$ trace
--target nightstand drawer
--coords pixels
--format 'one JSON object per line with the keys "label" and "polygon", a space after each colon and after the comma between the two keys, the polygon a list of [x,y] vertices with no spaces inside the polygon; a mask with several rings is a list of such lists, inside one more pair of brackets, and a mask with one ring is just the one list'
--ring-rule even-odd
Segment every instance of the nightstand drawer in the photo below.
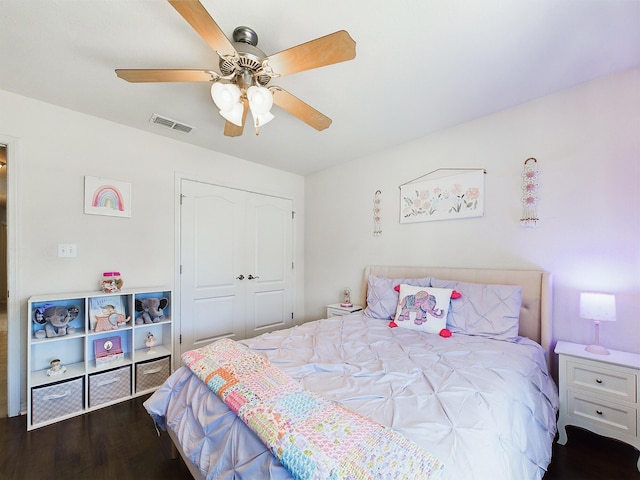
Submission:
{"label": "nightstand drawer", "polygon": [[637,413],[636,409],[627,407],[613,403],[604,402],[596,398],[569,391],[568,394],[568,413],[573,416],[578,417],[599,425],[605,428],[612,429],[630,436],[635,437],[637,433],[636,428],[637,423],[636,419]]}
{"label": "nightstand drawer", "polygon": [[350,307],[344,307],[339,304],[331,304],[326,306],[326,317],[329,318],[335,316],[341,316],[348,315],[355,312],[362,310],[362,306],[358,305],[353,305]]}
{"label": "nightstand drawer", "polygon": [[567,368],[568,386],[583,388],[610,397],[634,403],[636,402],[636,388],[637,376],[633,374],[599,367],[589,363],[575,362],[568,359]]}

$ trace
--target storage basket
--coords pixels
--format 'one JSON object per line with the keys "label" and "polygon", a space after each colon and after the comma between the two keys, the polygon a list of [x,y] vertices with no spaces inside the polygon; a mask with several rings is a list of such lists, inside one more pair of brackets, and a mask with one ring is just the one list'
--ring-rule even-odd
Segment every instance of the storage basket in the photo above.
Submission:
{"label": "storage basket", "polygon": [[170,373],[170,357],[164,357],[160,359],[142,362],[136,364],[136,376],[135,380],[136,386],[136,393],[147,390],[159,387],[168,377]]}
{"label": "storage basket", "polygon": [[126,366],[114,370],[93,374],[89,376],[89,406],[94,407],[106,403],[131,396],[131,366]]}
{"label": "storage basket", "polygon": [[32,388],[32,424],[36,424],[44,422],[60,417],[82,411],[84,407],[83,402],[84,377],[79,378],[39,387]]}

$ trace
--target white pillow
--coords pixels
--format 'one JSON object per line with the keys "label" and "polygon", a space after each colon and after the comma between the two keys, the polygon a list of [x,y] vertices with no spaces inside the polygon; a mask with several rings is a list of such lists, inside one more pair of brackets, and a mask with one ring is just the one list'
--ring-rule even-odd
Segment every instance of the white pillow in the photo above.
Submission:
{"label": "white pillow", "polygon": [[522,290],[521,286],[481,284],[437,279],[433,278],[431,283],[442,288],[452,288],[461,293],[462,298],[453,302],[448,317],[448,328],[454,333],[461,333],[511,341],[518,339],[519,318],[521,306]]}
{"label": "white pillow", "polygon": [[446,327],[447,316],[453,289],[443,288],[413,286],[405,284],[400,284],[400,289],[394,322],[399,327],[422,331],[429,333],[438,334]]}

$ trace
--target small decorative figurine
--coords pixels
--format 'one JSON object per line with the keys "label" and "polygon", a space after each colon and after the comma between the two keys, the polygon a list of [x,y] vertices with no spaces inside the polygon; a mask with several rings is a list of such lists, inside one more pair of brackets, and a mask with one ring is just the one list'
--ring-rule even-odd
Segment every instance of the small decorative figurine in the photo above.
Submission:
{"label": "small decorative figurine", "polygon": [[47,374],[48,376],[52,376],[62,374],[66,371],[66,367],[62,365],[60,359],[53,359],[50,363],[51,368],[47,370]]}
{"label": "small decorative figurine", "polygon": [[153,334],[149,332],[146,339],[145,344],[148,348],[147,354],[151,354],[156,352],[153,348],[156,344],[156,340]]}
{"label": "small decorative figurine", "polygon": [[341,304],[341,307],[352,307],[353,305],[351,301],[351,292],[349,288],[345,288],[343,291],[343,299]]}

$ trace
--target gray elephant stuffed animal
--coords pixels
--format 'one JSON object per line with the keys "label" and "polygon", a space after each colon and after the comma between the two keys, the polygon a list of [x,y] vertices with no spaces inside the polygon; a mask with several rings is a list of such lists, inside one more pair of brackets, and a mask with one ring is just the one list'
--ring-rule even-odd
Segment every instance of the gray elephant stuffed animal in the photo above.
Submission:
{"label": "gray elephant stuffed animal", "polygon": [[163,310],[167,307],[169,302],[167,298],[163,297],[164,298],[154,298],[136,299],[135,306],[136,311],[139,312],[135,322],[137,324],[147,324],[160,322],[166,319]]}
{"label": "gray elephant stuffed animal", "polygon": [[57,306],[51,306],[45,309],[43,313],[43,318],[45,321],[45,329],[46,337],[64,336],[75,332],[74,328],[68,325],[71,321],[78,317],[80,310],[78,306],[73,305],[69,307]]}

